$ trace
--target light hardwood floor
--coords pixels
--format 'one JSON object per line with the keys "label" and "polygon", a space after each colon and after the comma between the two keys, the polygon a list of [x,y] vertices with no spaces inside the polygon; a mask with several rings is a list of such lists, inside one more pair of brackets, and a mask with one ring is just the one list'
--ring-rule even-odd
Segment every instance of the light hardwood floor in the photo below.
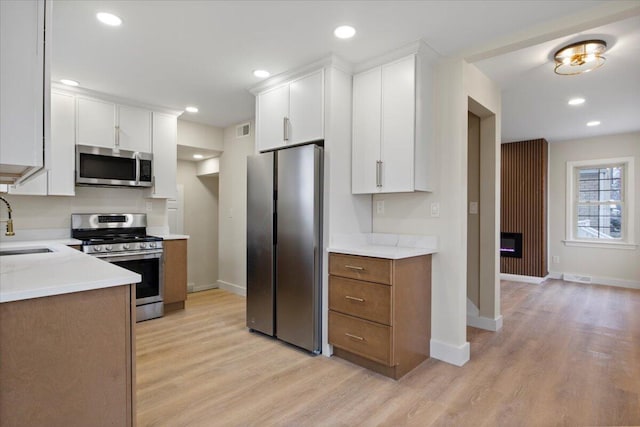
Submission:
{"label": "light hardwood floor", "polygon": [[549,281],[541,285],[502,282],[503,330],[494,333],[468,327],[468,339],[471,343],[471,361],[461,368],[432,359],[426,361],[400,380],[395,381],[336,358],[314,357],[278,341],[248,331],[245,327],[245,298],[219,290],[212,290],[189,295],[185,310],[137,325],[137,417],[139,426],[364,426],[443,425],[468,426],[640,425],[640,291],[555,281]]}

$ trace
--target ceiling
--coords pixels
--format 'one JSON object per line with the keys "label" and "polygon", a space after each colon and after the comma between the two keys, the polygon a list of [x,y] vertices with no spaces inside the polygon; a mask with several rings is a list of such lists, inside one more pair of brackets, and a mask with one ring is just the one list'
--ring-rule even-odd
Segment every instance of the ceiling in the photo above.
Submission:
{"label": "ceiling", "polygon": [[[182,118],[225,128],[254,116],[254,98],[247,90],[261,81],[251,74],[254,69],[266,69],[275,75],[304,65],[333,53],[347,61],[356,64],[422,38],[440,55],[468,57],[503,89],[503,138],[513,140],[545,137],[551,141],[580,136],[587,118],[596,117],[603,123],[595,132],[613,133],[639,129],[638,96],[640,69],[638,65],[639,28],[637,17],[640,12],[637,2],[593,0],[449,1],[181,1],[163,0],[95,1],[56,0],[53,7],[52,80],[65,78],[79,81],[82,87],[182,111],[186,105],[197,105],[199,113],[184,113]],[[582,32],[589,35],[600,34],[612,45],[605,67],[583,76],[567,77],[554,75],[549,55],[564,42],[574,40],[574,35],[558,34],[555,39],[541,37],[547,28],[557,28],[562,22],[622,5],[631,11],[632,19]],[[106,27],[94,18],[98,11],[112,12],[124,19],[121,27]],[[333,28],[343,24],[353,25],[358,33],[352,40],[338,40],[332,35]],[[572,111],[565,108],[566,98],[575,94],[587,97],[587,104]],[[622,118],[630,112],[634,114],[635,124]],[[626,56],[626,52],[636,52],[636,58]]]}

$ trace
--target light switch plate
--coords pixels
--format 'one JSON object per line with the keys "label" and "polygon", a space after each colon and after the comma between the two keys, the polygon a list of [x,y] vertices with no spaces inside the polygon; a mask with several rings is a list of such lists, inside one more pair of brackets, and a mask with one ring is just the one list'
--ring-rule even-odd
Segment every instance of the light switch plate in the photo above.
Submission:
{"label": "light switch plate", "polygon": [[479,204],[477,201],[471,201],[473,202],[469,202],[469,214],[478,214],[478,210]]}
{"label": "light switch plate", "polygon": [[384,200],[378,200],[380,201],[376,201],[376,213],[380,215],[384,215],[385,209],[385,205]]}
{"label": "light switch plate", "polygon": [[431,202],[430,209],[430,213],[431,217],[439,217],[440,215],[440,209],[439,202]]}

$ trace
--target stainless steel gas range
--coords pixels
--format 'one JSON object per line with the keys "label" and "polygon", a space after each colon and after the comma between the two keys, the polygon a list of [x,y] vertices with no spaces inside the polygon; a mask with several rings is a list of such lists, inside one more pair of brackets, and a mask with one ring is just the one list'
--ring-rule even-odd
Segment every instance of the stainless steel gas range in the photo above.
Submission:
{"label": "stainless steel gas range", "polygon": [[162,238],[146,235],[146,214],[131,214],[109,213],[107,214],[72,214],[71,223],[72,238],[82,240],[82,251],[86,253],[140,274],[142,278],[141,282],[136,284],[136,318],[138,322],[163,316],[163,243]]}

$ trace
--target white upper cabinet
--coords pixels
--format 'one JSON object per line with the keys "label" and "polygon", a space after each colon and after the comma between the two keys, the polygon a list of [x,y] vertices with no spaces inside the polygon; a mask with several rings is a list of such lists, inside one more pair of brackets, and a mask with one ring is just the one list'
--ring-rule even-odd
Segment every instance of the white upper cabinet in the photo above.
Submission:
{"label": "white upper cabinet", "polygon": [[352,194],[363,194],[406,192],[431,190],[430,173],[431,166],[430,151],[432,140],[432,75],[428,58],[423,58],[417,53],[358,74],[353,76],[353,130],[352,153]]}
{"label": "white upper cabinet", "polygon": [[176,199],[177,195],[176,177],[177,173],[177,117],[173,115],[153,112],[153,169],[154,179],[153,186],[150,191],[149,197],[156,198]]}
{"label": "white upper cabinet", "polygon": [[323,74],[321,70],[308,76],[292,82],[289,86],[289,118],[288,122],[289,128],[289,144],[298,144],[310,141],[323,139]]}
{"label": "white upper cabinet", "polygon": [[75,195],[75,100],[73,95],[52,91],[51,96],[51,155],[49,164],[48,179],[48,195],[60,195],[71,196]]}
{"label": "white upper cabinet", "polygon": [[151,111],[141,108],[117,104],[99,99],[77,96],[77,144],[144,152],[151,152]]}
{"label": "white upper cabinet", "polygon": [[43,166],[44,156],[45,118],[48,113],[48,98],[45,93],[49,86],[48,48],[45,55],[44,33],[45,29],[45,0],[25,0],[23,1],[0,1],[0,175],[4,181],[13,181],[18,178],[28,175]]}
{"label": "white upper cabinet", "polygon": [[46,161],[47,169],[24,182],[9,187],[9,194],[26,195],[46,195],[69,196],[75,195],[75,178],[74,174],[75,154],[75,103],[74,96],[56,91],[51,91],[51,126],[49,156]]}
{"label": "white upper cabinet", "polygon": [[289,86],[287,85],[267,91],[257,96],[257,113],[259,118],[257,121],[257,143],[259,151],[271,150],[286,145],[285,136],[285,128],[288,126],[287,121],[289,113]]}
{"label": "white upper cabinet", "polygon": [[324,73],[322,69],[272,89],[267,90],[258,94],[256,104],[257,129],[256,136],[256,143],[258,151],[266,151],[288,146],[324,139]]}

